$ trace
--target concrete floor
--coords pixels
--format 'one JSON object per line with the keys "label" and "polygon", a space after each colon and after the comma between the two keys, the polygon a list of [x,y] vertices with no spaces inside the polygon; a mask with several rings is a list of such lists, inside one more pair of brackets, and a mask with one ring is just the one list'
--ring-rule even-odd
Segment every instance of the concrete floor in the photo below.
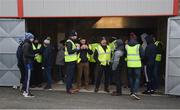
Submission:
{"label": "concrete floor", "polygon": [[33,90],[32,93],[36,96],[33,98],[25,98],[20,94],[19,90],[13,89],[9,87],[0,87],[0,109],[36,109],[50,109],[62,108],[69,109],[73,108],[78,109],[118,109],[129,109],[127,108],[136,109],[141,109],[139,108],[147,109],[151,108],[156,109],[174,109],[172,108],[180,109],[180,97],[173,96],[157,95],[150,96],[148,95],[144,95],[140,94],[141,100],[135,100],[131,98],[128,94],[124,94],[123,96],[118,96],[114,97],[109,94],[101,92],[100,93],[86,92],[81,91],[81,93],[70,95],[67,94],[63,91],[59,91],[55,90],[51,91]]}

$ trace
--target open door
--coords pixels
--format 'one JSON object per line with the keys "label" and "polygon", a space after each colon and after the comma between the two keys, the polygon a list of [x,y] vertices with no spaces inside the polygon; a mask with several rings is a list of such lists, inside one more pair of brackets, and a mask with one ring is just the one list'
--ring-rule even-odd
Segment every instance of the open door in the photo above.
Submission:
{"label": "open door", "polygon": [[17,66],[16,51],[19,44],[18,45],[18,40],[19,38],[24,36],[25,34],[25,21],[21,19],[0,19],[0,86],[18,86],[20,83],[20,74],[19,70]]}
{"label": "open door", "polygon": [[166,63],[166,85],[165,92],[166,94],[175,95],[180,95],[180,17],[172,17],[168,19],[168,27],[167,42],[167,46]]}

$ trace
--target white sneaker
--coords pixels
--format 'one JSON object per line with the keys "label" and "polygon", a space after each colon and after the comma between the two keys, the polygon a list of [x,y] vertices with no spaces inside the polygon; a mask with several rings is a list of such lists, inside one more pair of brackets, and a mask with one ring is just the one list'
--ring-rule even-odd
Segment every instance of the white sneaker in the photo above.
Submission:
{"label": "white sneaker", "polygon": [[140,98],[136,95],[135,94],[131,94],[131,98],[132,97],[137,100],[140,100]]}
{"label": "white sneaker", "polygon": [[23,94],[24,97],[29,98],[34,97],[34,95],[30,93],[28,93],[24,91]]}
{"label": "white sneaker", "polygon": [[15,85],[14,84],[12,88],[14,89],[16,89],[19,88]]}

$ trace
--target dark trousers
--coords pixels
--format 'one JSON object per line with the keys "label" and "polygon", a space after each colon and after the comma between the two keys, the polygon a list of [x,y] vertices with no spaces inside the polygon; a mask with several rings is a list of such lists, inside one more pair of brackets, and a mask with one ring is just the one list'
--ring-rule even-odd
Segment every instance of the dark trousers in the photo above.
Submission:
{"label": "dark trousers", "polygon": [[36,85],[36,86],[42,83],[43,81],[42,68],[42,64],[37,62],[34,62],[33,65],[33,70],[32,75],[31,79],[32,77],[31,81],[31,85]]}
{"label": "dark trousers", "polygon": [[72,87],[74,77],[75,71],[76,62],[66,62],[66,90],[68,91],[73,88]]}
{"label": "dark trousers", "polygon": [[114,78],[116,86],[116,92],[120,94],[122,93],[122,89],[121,85],[122,87],[121,80],[121,71],[122,69],[118,67],[117,68],[117,69],[111,72],[114,74]]}
{"label": "dark trousers", "polygon": [[32,66],[33,66],[31,62],[30,64],[25,64],[25,79],[23,83],[23,90],[27,92],[28,94],[29,92],[30,78],[31,78]]}
{"label": "dark trousers", "polygon": [[90,62],[90,75],[89,73],[90,80],[90,84],[95,84],[95,80],[97,71],[97,64],[92,62]]}
{"label": "dark trousers", "polygon": [[56,66],[57,68],[57,80],[60,81],[64,81],[63,66],[62,65],[58,65]]}
{"label": "dark trousers", "polygon": [[155,77],[154,81],[154,85],[155,83],[154,88],[155,90],[159,88],[160,84],[160,66],[161,62],[157,62],[156,60],[154,67],[154,79]]}
{"label": "dark trousers", "polygon": [[104,74],[105,78],[104,85],[105,89],[108,89],[109,85],[109,82],[110,78],[109,80],[110,72],[109,74],[110,66],[102,66],[102,65],[98,67],[98,72],[96,80],[96,86],[95,84],[96,89],[98,89],[101,83],[101,81]]}
{"label": "dark trousers", "polygon": [[52,67],[50,66],[48,66],[44,68],[44,72],[46,76],[47,84],[48,87],[51,87],[52,83],[52,79],[51,74]]}
{"label": "dark trousers", "polygon": [[133,94],[138,92],[139,87],[140,83],[141,69],[142,68],[128,68],[128,77],[130,85],[130,90],[132,94],[133,92]]}
{"label": "dark trousers", "polygon": [[21,76],[20,81],[20,83],[24,84],[23,83],[25,79],[25,65],[21,64],[23,65],[19,64],[18,67],[20,71]]}
{"label": "dark trousers", "polygon": [[155,90],[155,79],[154,68],[154,64],[148,64],[147,67],[147,73],[148,79],[147,88],[148,92],[150,90]]}

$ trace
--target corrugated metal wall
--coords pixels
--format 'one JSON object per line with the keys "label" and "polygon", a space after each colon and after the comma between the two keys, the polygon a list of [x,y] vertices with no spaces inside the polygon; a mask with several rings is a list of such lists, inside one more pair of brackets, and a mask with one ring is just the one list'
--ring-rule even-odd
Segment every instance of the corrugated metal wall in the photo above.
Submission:
{"label": "corrugated metal wall", "polygon": [[180,51],[180,33],[180,17],[173,17],[168,19],[168,28],[167,41],[167,45],[166,68],[166,91],[165,89],[166,94],[176,95],[180,95]]}
{"label": "corrugated metal wall", "polygon": [[141,15],[139,16],[148,15],[172,15],[173,13],[173,0],[24,0],[24,16],[73,16],[125,16],[132,15],[130,16],[137,15]]}
{"label": "corrugated metal wall", "polygon": [[15,85],[18,86],[20,82],[20,73],[18,68],[17,65],[16,51],[19,44],[18,45],[18,41],[19,37],[20,37],[24,36],[25,32],[25,22],[24,20],[12,19],[0,19],[0,86],[11,86]]}

